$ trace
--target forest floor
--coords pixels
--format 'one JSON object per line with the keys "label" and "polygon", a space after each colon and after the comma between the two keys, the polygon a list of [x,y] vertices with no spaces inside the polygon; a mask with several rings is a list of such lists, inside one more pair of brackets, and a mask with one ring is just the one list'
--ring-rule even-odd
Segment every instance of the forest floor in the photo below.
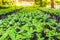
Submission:
{"label": "forest floor", "polygon": [[[55,5],[56,10],[57,9],[60,9],[60,5]],[[46,6],[47,8],[51,8],[51,6],[49,5]]]}

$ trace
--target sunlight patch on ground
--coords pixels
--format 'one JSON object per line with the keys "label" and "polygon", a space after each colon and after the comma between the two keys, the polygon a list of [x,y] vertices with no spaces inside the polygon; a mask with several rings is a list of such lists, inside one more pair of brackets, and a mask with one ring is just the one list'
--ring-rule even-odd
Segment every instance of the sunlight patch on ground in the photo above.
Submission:
{"label": "sunlight patch on ground", "polygon": [[[60,9],[60,5],[55,5],[53,6],[57,9]],[[45,7],[50,8],[51,8],[51,5],[48,5]]]}
{"label": "sunlight patch on ground", "polygon": [[33,6],[34,2],[29,2],[26,1],[18,3],[17,2],[16,6]]}

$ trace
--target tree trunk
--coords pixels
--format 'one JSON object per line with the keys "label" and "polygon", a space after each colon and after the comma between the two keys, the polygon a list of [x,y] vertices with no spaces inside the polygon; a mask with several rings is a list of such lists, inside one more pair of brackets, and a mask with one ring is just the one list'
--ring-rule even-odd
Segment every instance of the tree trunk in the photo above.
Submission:
{"label": "tree trunk", "polygon": [[54,8],[54,0],[51,0],[51,8]]}
{"label": "tree trunk", "polygon": [[2,5],[4,5],[4,0],[2,0]]}
{"label": "tree trunk", "polygon": [[43,5],[42,4],[42,0],[40,0],[40,4],[41,8]]}

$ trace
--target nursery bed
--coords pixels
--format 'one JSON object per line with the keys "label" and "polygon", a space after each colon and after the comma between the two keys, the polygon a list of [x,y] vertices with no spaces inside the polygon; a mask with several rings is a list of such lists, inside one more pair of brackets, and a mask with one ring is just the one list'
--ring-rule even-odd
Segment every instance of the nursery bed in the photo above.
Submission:
{"label": "nursery bed", "polygon": [[5,18],[9,15],[16,14],[14,13],[19,12],[20,9],[15,9],[17,10],[14,10],[10,12],[6,13],[2,15],[0,15],[0,19],[4,19]]}
{"label": "nursery bed", "polygon": [[46,14],[50,15],[52,19],[53,19],[57,20],[58,24],[60,21],[60,17],[56,15],[50,13],[42,10],[39,10]]}
{"label": "nursery bed", "polygon": [[8,15],[7,18],[3,19],[0,19],[0,40],[60,40],[60,21],[58,24],[55,19],[52,19],[50,15],[44,13],[44,12],[37,10],[37,8],[33,7],[29,8],[31,7],[26,7],[21,10],[18,10],[20,11],[16,13],[11,15]]}

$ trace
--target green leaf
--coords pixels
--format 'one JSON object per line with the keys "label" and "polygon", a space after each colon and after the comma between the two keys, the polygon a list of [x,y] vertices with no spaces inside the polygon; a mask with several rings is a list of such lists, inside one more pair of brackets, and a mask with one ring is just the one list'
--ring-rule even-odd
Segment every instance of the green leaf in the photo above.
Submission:
{"label": "green leaf", "polygon": [[9,35],[12,40],[16,40],[15,37],[14,29],[10,30],[9,31]]}
{"label": "green leaf", "polygon": [[4,40],[8,35],[8,33],[10,29],[11,28],[7,29],[5,34],[3,34],[3,35],[0,39],[0,40]]}

